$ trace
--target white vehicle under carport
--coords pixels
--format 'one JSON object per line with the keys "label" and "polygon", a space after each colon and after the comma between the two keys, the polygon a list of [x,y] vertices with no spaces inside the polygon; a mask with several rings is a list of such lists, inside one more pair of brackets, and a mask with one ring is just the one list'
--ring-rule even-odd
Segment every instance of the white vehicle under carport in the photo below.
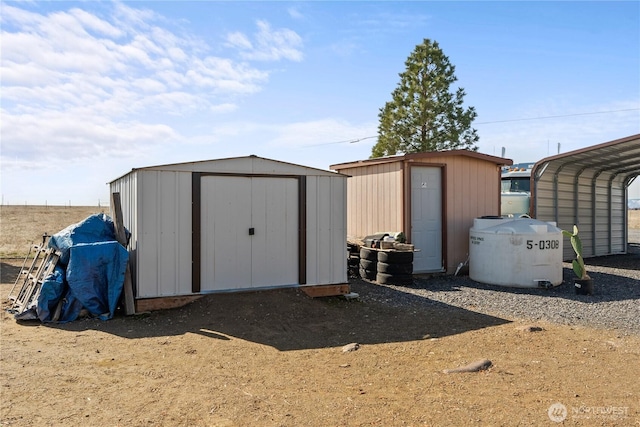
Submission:
{"label": "white vehicle under carport", "polygon": [[530,213],[531,181],[530,183],[531,171],[534,163],[515,164],[511,167],[503,169],[501,179],[501,215],[507,217],[513,217],[517,218]]}

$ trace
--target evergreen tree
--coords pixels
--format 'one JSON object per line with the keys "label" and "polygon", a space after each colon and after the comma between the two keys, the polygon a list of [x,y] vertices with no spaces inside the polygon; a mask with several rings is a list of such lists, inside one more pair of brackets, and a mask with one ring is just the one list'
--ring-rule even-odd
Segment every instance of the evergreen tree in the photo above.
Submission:
{"label": "evergreen tree", "polygon": [[462,149],[477,150],[478,135],[471,125],[477,114],[473,107],[463,108],[463,99],[466,94],[463,88],[458,88],[453,94],[449,88],[457,79],[454,74],[455,68],[441,50],[437,42],[426,39],[418,45],[405,62],[406,70],[400,74],[400,82],[392,94],[392,100],[386,103],[379,113],[378,141],[372,150],[372,158],[395,154]]}

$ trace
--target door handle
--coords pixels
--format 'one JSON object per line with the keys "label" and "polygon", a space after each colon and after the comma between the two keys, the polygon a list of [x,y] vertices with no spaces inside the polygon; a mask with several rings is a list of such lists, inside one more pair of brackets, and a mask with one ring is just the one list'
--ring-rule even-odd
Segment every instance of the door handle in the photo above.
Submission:
{"label": "door handle", "polygon": [[251,227],[253,228],[249,228],[249,235],[254,235],[255,233],[255,228]]}

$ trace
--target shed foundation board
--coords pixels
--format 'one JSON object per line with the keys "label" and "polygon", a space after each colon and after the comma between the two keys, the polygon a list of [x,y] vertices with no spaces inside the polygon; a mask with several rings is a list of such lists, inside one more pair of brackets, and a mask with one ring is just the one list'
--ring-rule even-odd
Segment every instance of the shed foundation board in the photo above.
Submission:
{"label": "shed foundation board", "polygon": [[204,295],[192,295],[188,296],[164,297],[142,299],[136,300],[135,305],[136,311],[137,313],[182,307],[202,297]]}
{"label": "shed foundation board", "polygon": [[350,293],[350,284],[338,284],[336,285],[329,285],[307,286],[302,287],[302,290],[309,296],[313,298],[319,297],[336,296],[345,295]]}

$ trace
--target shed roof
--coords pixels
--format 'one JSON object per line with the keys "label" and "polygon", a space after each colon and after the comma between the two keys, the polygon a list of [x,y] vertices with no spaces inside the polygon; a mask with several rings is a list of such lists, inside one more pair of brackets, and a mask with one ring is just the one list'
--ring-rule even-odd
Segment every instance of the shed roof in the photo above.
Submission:
{"label": "shed roof", "polygon": [[446,151],[438,151],[414,153],[382,157],[363,160],[332,165],[329,167],[333,170],[338,170],[357,167],[368,166],[401,161],[418,161],[422,159],[430,159],[440,157],[462,156],[474,158],[493,163],[500,166],[513,164],[512,160],[467,150],[448,150]]}
{"label": "shed roof", "polygon": [[138,171],[216,171],[228,173],[234,172],[234,168],[241,168],[236,172],[243,173],[263,173],[276,172],[283,173],[283,170],[289,170],[297,174],[327,176],[331,176],[342,175],[334,171],[325,170],[261,157],[254,155],[187,162],[167,164],[135,168],[110,182],[114,182],[131,173]]}

